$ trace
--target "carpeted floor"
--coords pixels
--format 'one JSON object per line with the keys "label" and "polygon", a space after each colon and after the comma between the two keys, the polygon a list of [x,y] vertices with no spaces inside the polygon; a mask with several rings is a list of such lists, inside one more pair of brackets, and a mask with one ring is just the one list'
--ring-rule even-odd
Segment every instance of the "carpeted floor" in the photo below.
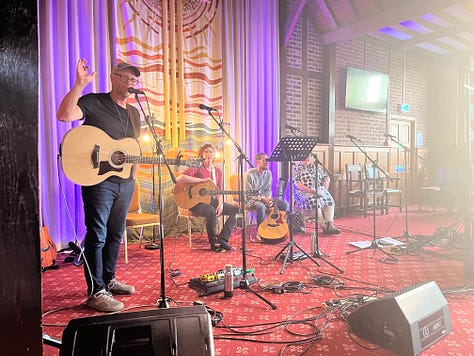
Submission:
{"label": "carpeted floor", "polygon": [[[342,230],[340,235],[327,236],[319,233],[319,249],[329,257],[315,259],[316,263],[308,259],[283,264],[280,258],[274,259],[285,246],[288,240],[276,245],[246,242],[246,267],[254,270],[246,275],[250,282],[254,274],[259,283],[250,284],[268,303],[252,293],[236,288],[232,298],[224,299],[222,293],[202,295],[187,285],[190,280],[222,269],[228,263],[241,268],[243,264],[240,230],[236,229],[230,242],[238,249],[224,253],[210,252],[206,237],[199,238],[197,233],[190,249],[187,236],[179,236],[175,242],[172,236],[165,238],[165,286],[160,285],[160,251],[140,249],[132,243],[129,247],[129,263],[125,265],[122,250],[117,269],[117,279],[136,286],[136,294],[118,297],[127,306],[125,312],[157,309],[157,302],[164,288],[165,296],[170,299],[170,307],[190,306],[197,301],[205,303],[214,313],[216,325],[213,329],[215,354],[219,356],[272,354],[295,355],[394,355],[395,353],[351,334],[345,319],[356,306],[367,301],[367,297],[382,297],[388,293],[432,281],[442,290],[448,302],[452,331],[421,353],[421,355],[472,355],[474,340],[474,281],[465,276],[463,255],[467,245],[463,221],[459,221],[459,213],[419,211],[414,207],[409,210],[408,231],[411,237],[407,240],[405,216],[392,209],[390,214],[376,217],[376,237],[391,237],[410,244],[397,247],[385,246],[382,251],[378,249],[358,250],[350,242],[371,241],[373,237],[373,218],[357,216],[336,219],[336,226]],[[86,297],[83,268],[63,261],[66,255],[60,255],[57,268],[43,272],[43,332],[60,340],[64,327],[72,319],[104,314],[94,312],[83,305]],[[310,242],[314,224],[307,223],[306,234],[294,234],[294,242],[306,252],[310,252]],[[417,300],[416,293],[413,299],[422,304],[438,303],[437,299],[423,295],[423,300]],[[59,350],[45,344],[44,355],[59,355]],[[397,260],[391,263],[390,256],[394,256]],[[272,310],[269,303],[275,304],[276,309]],[[283,289],[283,294],[273,293]]]}

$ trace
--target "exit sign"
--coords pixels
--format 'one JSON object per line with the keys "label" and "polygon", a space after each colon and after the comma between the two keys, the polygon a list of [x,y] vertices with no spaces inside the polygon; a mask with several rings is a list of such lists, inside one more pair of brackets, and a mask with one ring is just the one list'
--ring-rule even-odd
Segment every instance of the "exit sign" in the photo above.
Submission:
{"label": "exit sign", "polygon": [[410,108],[409,104],[405,103],[401,103],[399,108],[400,110],[400,112],[407,113],[409,112]]}

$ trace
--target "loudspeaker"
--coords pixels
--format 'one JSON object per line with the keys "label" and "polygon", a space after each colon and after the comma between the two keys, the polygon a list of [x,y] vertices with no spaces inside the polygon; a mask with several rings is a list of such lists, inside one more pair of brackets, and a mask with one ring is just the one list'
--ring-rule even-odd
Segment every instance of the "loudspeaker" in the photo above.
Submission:
{"label": "loudspeaker", "polygon": [[214,356],[214,349],[211,322],[209,314],[204,306],[175,308],[100,316],[76,319],[71,320],[63,333],[60,356],[80,356],[103,355],[114,356],[137,355],[143,356],[170,355],[191,355]]}
{"label": "loudspeaker", "polygon": [[397,292],[390,296],[381,298],[367,303],[354,310],[348,317],[348,323],[351,331],[355,334],[385,348],[391,349],[403,355],[416,355],[439,340],[451,331],[451,326],[447,302],[442,293],[435,282],[431,281],[409,286]]}

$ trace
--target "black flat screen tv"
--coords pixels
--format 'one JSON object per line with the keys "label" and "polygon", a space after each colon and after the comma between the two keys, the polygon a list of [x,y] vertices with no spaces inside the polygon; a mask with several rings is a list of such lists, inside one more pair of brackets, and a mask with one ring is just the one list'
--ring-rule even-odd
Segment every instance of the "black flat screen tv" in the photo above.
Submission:
{"label": "black flat screen tv", "polygon": [[345,99],[345,107],[349,109],[353,109],[376,112],[386,112],[388,96],[389,80],[388,74],[360,69],[352,67],[348,67],[347,69]]}

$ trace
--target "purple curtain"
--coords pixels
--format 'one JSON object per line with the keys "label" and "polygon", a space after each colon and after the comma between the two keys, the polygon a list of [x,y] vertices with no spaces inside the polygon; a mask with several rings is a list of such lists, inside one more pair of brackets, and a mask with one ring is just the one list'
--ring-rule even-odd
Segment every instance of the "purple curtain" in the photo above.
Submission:
{"label": "purple curtain", "polygon": [[[48,0],[39,2],[40,65],[40,97],[39,138],[40,214],[58,248],[66,247],[68,242],[82,239],[85,233],[80,187],[72,183],[62,174],[59,157],[61,140],[66,132],[75,125],[58,122],[56,118],[56,109],[64,96],[74,84],[76,64],[79,58],[86,58],[97,75],[96,80],[86,88],[86,92],[108,91],[110,68],[116,57],[114,44],[116,16],[120,16],[121,0],[80,0],[58,1]],[[223,4],[223,22],[225,37],[224,52],[224,113],[231,121],[231,133],[252,162],[256,152],[264,151],[269,155],[278,141],[279,121],[279,79],[278,2],[274,0],[225,0]],[[275,163],[273,169],[276,177],[277,167]],[[235,167],[228,167],[229,171],[235,172]]]}

